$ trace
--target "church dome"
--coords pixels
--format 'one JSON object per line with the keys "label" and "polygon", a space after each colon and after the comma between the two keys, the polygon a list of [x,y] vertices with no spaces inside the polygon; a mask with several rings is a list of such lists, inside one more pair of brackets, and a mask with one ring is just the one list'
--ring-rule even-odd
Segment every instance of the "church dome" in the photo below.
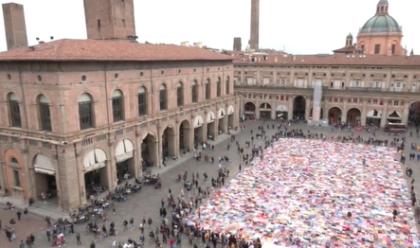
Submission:
{"label": "church dome", "polygon": [[394,18],[389,15],[375,15],[367,21],[361,29],[360,34],[382,33],[400,33],[402,32],[401,28],[398,23]]}

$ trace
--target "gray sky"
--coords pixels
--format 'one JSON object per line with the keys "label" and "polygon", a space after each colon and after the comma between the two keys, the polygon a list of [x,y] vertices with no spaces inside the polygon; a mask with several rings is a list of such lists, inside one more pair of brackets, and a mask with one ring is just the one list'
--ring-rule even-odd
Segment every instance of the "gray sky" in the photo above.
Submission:
{"label": "gray sky", "polygon": [[[333,50],[344,46],[346,35],[350,32],[355,36],[366,21],[375,14],[377,0],[260,0],[261,7],[260,18],[260,47],[278,49],[297,54],[329,53]],[[246,45],[249,39],[250,15],[250,0],[134,0],[135,4],[136,24],[137,33],[140,42],[149,41],[155,43],[171,43],[178,44],[183,41],[200,42],[210,47],[231,49],[234,36],[242,37],[242,43]],[[39,37],[46,41],[53,35],[55,39],[66,38],[86,38],[85,22],[83,7],[83,0],[15,0],[15,2],[24,4],[29,43],[36,44],[35,38]],[[420,53],[420,30],[418,26],[420,19],[418,12],[420,8],[420,0],[390,0],[390,13],[399,23],[403,28],[404,37],[403,44],[409,51],[413,48],[416,53]],[[4,33],[3,17],[0,21],[0,51],[6,50]],[[1,3],[9,2],[14,0],[0,0]]]}

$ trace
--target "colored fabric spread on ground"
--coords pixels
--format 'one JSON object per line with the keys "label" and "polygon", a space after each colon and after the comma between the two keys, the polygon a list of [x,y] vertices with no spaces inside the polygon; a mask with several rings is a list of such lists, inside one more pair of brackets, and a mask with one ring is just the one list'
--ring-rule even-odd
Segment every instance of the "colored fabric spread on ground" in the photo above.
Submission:
{"label": "colored fabric spread on ground", "polygon": [[[265,151],[263,160],[256,159],[253,166],[246,168],[231,181],[227,186],[216,191],[212,197],[199,208],[200,218],[198,212],[187,217],[186,221],[191,225],[224,234],[235,234],[249,241],[259,236],[264,242],[285,246],[298,243],[304,247],[324,247],[328,244],[332,247],[406,247],[418,247],[416,230],[406,182],[404,178],[395,148],[380,147],[358,144],[331,142],[316,140],[281,139]],[[398,209],[398,214],[394,222],[393,209]]]}

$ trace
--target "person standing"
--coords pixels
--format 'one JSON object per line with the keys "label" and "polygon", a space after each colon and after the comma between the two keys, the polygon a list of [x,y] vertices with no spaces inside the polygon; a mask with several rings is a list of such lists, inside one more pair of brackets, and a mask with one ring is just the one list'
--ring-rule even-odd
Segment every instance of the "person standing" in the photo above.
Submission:
{"label": "person standing", "polygon": [[80,233],[78,232],[77,231],[76,236],[77,245],[82,245]]}
{"label": "person standing", "polygon": [[92,241],[90,245],[90,248],[95,248],[96,246],[94,241]]}
{"label": "person standing", "polygon": [[17,216],[19,222],[21,220],[21,216],[22,214],[20,210],[17,211]]}

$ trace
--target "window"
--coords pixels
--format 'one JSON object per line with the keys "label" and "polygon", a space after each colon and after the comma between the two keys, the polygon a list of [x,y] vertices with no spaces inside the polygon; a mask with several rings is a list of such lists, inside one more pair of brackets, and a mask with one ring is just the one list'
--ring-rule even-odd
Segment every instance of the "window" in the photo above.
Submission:
{"label": "window", "polygon": [[180,107],[178,106],[183,106],[184,104],[184,89],[182,81],[181,83],[180,81],[177,85],[177,106]]}
{"label": "window", "polygon": [[380,44],[376,44],[374,50],[374,54],[380,54]]}
{"label": "window", "polygon": [[395,55],[396,49],[396,45],[394,44],[392,44],[391,51],[392,55]]}
{"label": "window", "polygon": [[78,100],[79,110],[79,118],[80,126],[81,130],[82,130],[94,127],[93,110],[93,103],[92,98],[89,94],[85,93],[86,94],[81,95]]}
{"label": "window", "polygon": [[211,80],[209,79],[207,79],[207,81],[205,85],[205,96],[206,100],[209,100],[211,96]]}
{"label": "window", "polygon": [[21,119],[20,110],[19,101],[17,97],[14,93],[10,93],[8,96],[8,100],[10,116],[10,123],[12,127],[20,127],[22,126]]}
{"label": "window", "polygon": [[14,181],[14,186],[17,187],[21,187],[21,185],[19,171],[18,169],[13,169]]}
{"label": "window", "polygon": [[52,131],[51,121],[50,110],[50,102],[48,98],[43,95],[40,95],[37,100],[40,123],[40,129],[44,131]]}
{"label": "window", "polygon": [[228,75],[226,82],[226,95],[229,95],[230,93],[230,78]]}
{"label": "window", "polygon": [[101,28],[101,21],[99,18],[97,21],[97,29],[100,30]]}
{"label": "window", "polygon": [[147,114],[147,92],[145,87],[141,87],[138,93],[138,104],[139,116],[142,116]]}
{"label": "window", "polygon": [[193,103],[197,103],[198,101],[198,85],[197,80],[194,80],[192,84],[192,101]]}
{"label": "window", "polygon": [[124,106],[123,96],[122,92],[119,90],[115,90],[112,94],[112,103],[113,117],[113,121],[116,122],[124,120],[124,109],[123,104]]}
{"label": "window", "polygon": [[160,110],[166,110],[167,108],[167,89],[165,84],[162,84],[160,87],[159,98],[160,106]]}
{"label": "window", "polygon": [[220,97],[221,95],[221,79],[222,78],[218,77],[217,86],[217,97]]}

